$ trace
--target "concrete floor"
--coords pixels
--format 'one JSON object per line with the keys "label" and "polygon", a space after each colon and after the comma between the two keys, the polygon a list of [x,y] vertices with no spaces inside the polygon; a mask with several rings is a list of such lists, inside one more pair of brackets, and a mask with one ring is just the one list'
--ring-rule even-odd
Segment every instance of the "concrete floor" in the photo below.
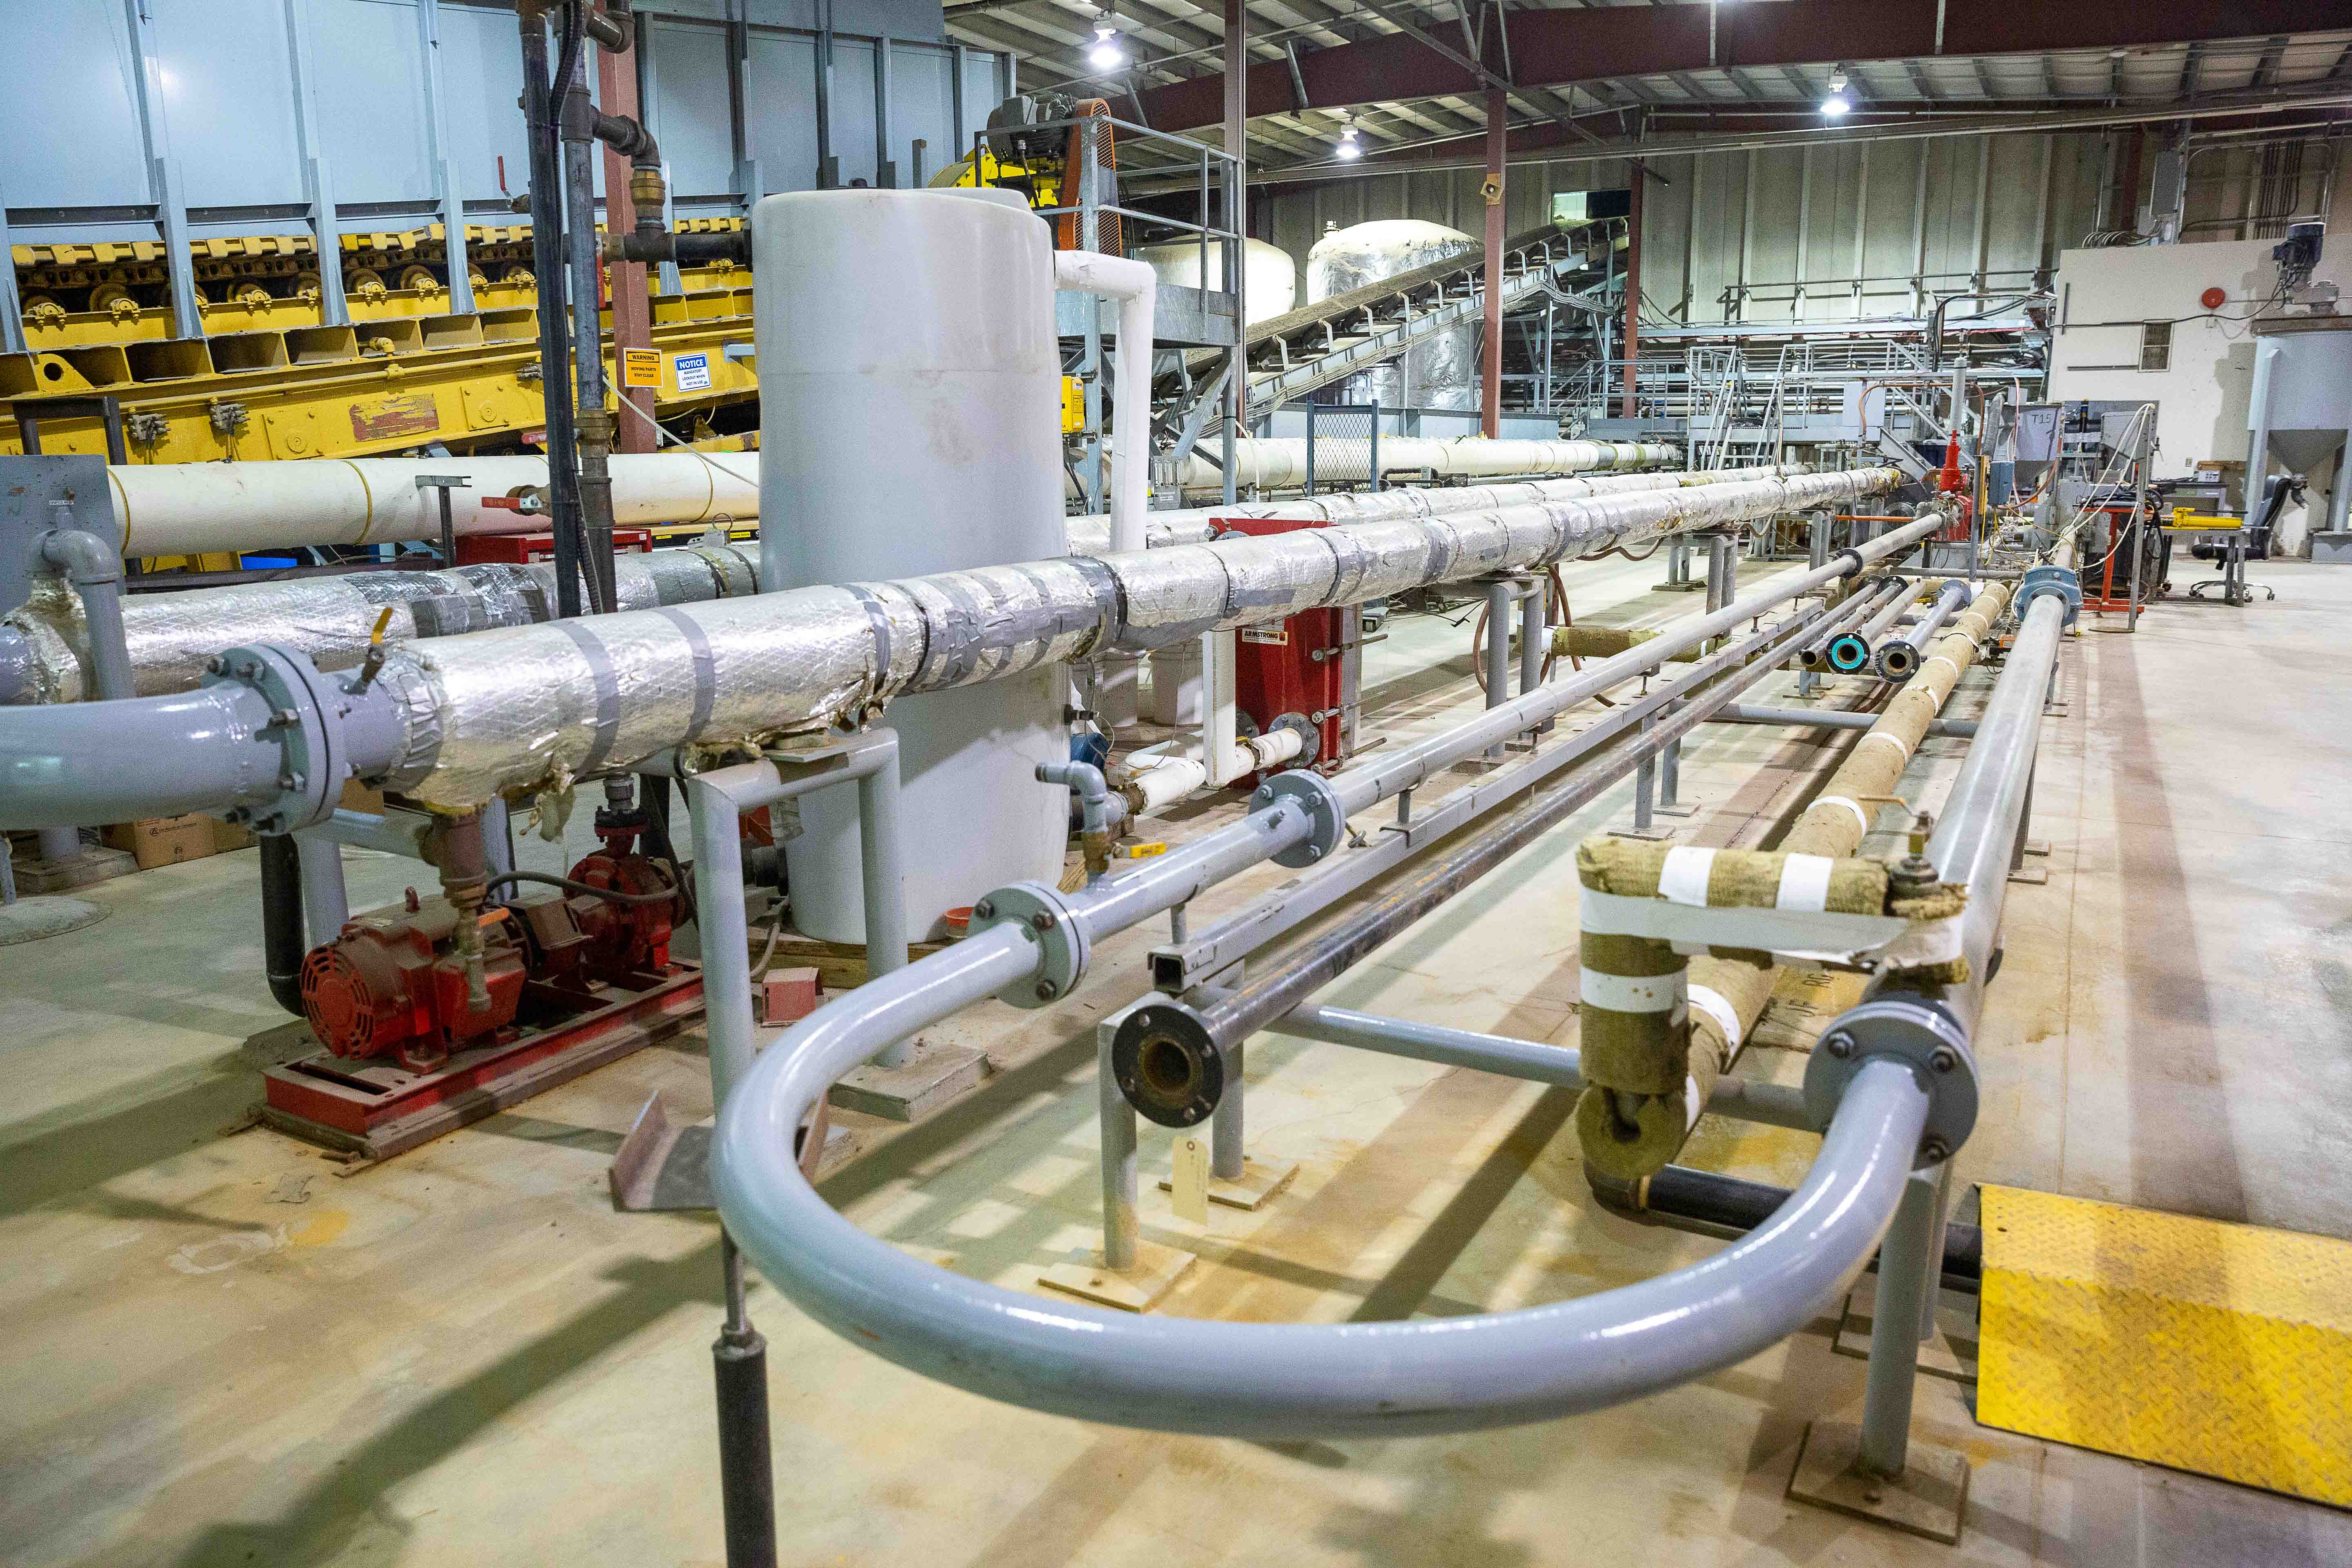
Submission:
{"label": "concrete floor", "polygon": [[[708,1349],[718,1319],[716,1227],[708,1217],[614,1215],[604,1192],[607,1158],[649,1091],[708,1109],[698,1039],[652,1050],[355,1176],[270,1131],[233,1131],[257,1091],[256,1034],[283,1023],[262,983],[251,851],[144,874],[98,889],[110,921],[0,958],[0,1557],[28,1564],[719,1563]],[[1858,1409],[1864,1363],[1831,1352],[1832,1323],[1693,1386],[1605,1414],[1470,1437],[1275,1447],[1130,1433],[992,1405],[908,1374],[815,1329],[761,1284],[751,1309],[769,1338],[782,1531],[791,1563],[976,1565],[1738,1563],[2340,1563],[2352,1560],[2352,1516],[1975,1426],[1961,1385],[1922,1378],[1915,1436],[1962,1447],[1977,1465],[1966,1538],[1952,1550],[1783,1500],[1805,1422]],[[2352,831],[2330,807],[2352,761],[2345,642],[2352,572],[2275,564],[2276,605],[2158,607],[2133,637],[2090,633],[2068,647],[2041,771],[2035,833],[2052,841],[2049,885],[2011,889],[2007,959],[1979,1044],[1987,1105],[1961,1174],[2352,1237],[2352,984],[2338,950],[2352,912]],[[1302,1166],[1294,1187],[1262,1213],[1182,1222],[1147,1187],[1145,1236],[1202,1256],[1167,1311],[1256,1320],[1381,1318],[1507,1308],[1605,1289],[1702,1257],[1716,1244],[1612,1218],[1587,1202],[1563,1092],[1268,1038],[1250,1051],[1252,1155]],[[937,1032],[985,1047],[1000,1070],[984,1090],[909,1131],[851,1117],[861,1152],[825,1188],[858,1223],[943,1266],[1019,1287],[1096,1237],[1092,1023],[1143,989],[1144,931],[1104,945],[1087,987],[1043,1015],[988,1005]],[[1328,1001],[1537,1038],[1574,1037],[1573,845],[1625,814],[1622,790],[1529,850],[1326,993]],[[1785,817],[1838,748],[1725,728],[1686,753],[1690,841],[1754,844]],[[1417,617],[1373,649],[1367,684],[1387,733],[1425,729],[1465,703],[1467,630]],[[1783,1184],[1802,1173],[1813,1139],[1706,1121],[1691,1162]],[[1573,578],[1580,616],[1658,620],[1690,603],[1643,592],[1658,566],[1612,563]],[[353,855],[353,907],[391,900],[422,868]],[[1961,744],[1930,741],[1907,784],[1933,805]],[[1794,1082],[1801,1057],[1759,1048],[1741,1070]],[[1285,875],[1266,868],[1204,903],[1229,908]],[[1213,826],[1226,808],[1195,808],[1174,835]],[[1147,1128],[1146,1169],[1169,1145]]]}

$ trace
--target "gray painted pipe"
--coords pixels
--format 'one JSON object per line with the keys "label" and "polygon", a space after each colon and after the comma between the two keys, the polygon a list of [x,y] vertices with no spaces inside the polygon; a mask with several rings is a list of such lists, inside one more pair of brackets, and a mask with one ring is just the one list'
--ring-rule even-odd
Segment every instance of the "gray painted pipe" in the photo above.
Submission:
{"label": "gray painted pipe", "polygon": [[[1585,1087],[1579,1049],[1307,1003],[1268,1026],[1270,1032],[1447,1066],[1465,1068],[1575,1090]],[[1725,1078],[1718,1080],[1706,1105],[1709,1112],[1748,1121],[1807,1131],[1817,1129],[1799,1088]]]}
{"label": "gray painted pipe", "polygon": [[[1875,712],[1858,712],[1832,709],[1810,709],[1731,702],[1715,711],[1710,721],[1761,725],[1840,729],[1865,731],[1874,727],[1885,715]],[[1979,727],[1976,721],[1948,721],[1939,719],[1931,721],[1926,732],[1930,735],[1965,738],[1975,735]]]}
{"label": "gray painted pipe", "polygon": [[1969,602],[1974,593],[1970,584],[1956,578],[1945,581],[1929,608],[1900,637],[1887,639],[1873,655],[1873,668],[1882,680],[1905,682],[1918,670],[1922,649],[1937,637],[1945,623]]}
{"label": "gray painted pipe", "polygon": [[272,721],[270,703],[259,689],[222,682],[186,692],[121,701],[16,708],[5,719],[6,744],[0,754],[0,822],[12,828],[65,826],[131,821],[259,804],[274,796],[282,752],[277,740],[261,732]]}
{"label": "gray painted pipe", "polygon": [[1910,1171],[1928,1103],[1908,1064],[1874,1059],[1856,1070],[1804,1183],[1763,1227],[1702,1263],[1630,1287],[1533,1309],[1467,1318],[1320,1325],[1226,1322],[1135,1315],[1048,1300],[961,1276],[910,1257],[839,1215],[803,1178],[793,1152],[800,1120],[838,1077],[887,1044],[1027,975],[1034,963],[1024,928],[1002,924],[823,1009],[798,1027],[793,1050],[763,1055],[721,1109],[712,1149],[712,1183],[728,1231],[772,1283],[819,1322],[887,1360],[973,1393],[1075,1418],[1159,1430],[1279,1439],[1429,1435],[1549,1419],[1643,1397],[1738,1363],[1797,1331],[1860,1273],[1894,1214]]}
{"label": "gray painted pipe", "polygon": [[115,545],[80,530],[61,530],[45,536],[42,545],[43,559],[64,573],[76,589],[83,605],[93,687],[100,700],[118,700],[134,695],[133,679],[127,650],[121,594],[122,558]]}

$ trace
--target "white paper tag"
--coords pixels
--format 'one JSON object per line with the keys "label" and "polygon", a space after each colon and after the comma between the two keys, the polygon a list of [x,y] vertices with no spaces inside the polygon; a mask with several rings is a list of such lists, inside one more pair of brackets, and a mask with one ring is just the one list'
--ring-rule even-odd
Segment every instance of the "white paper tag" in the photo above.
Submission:
{"label": "white paper tag", "polygon": [[1171,1182],[1171,1206],[1176,1216],[1199,1224],[1207,1224],[1207,1191],[1211,1164],[1210,1145],[1201,1138],[1188,1136],[1176,1140]]}

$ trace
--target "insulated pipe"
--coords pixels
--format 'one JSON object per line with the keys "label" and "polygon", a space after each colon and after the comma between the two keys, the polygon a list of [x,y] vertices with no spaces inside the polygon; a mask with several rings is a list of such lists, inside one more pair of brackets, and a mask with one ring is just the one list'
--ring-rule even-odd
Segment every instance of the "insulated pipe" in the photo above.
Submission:
{"label": "insulated pipe", "polygon": [[730,1235],[776,1287],[834,1331],[892,1362],[975,1393],[1051,1413],[1146,1429],[1271,1438],[1412,1436],[1483,1429],[1596,1409],[1660,1391],[1739,1362],[1795,1332],[1860,1272],[1892,1216],[1910,1171],[1929,1102],[1906,1063],[1869,1060],[1853,1076],[1803,1184],[1765,1227],[1696,1266],[1630,1287],[1525,1310],[1463,1318],[1328,1325],[1239,1323],[1141,1316],[1045,1300],[932,1267],[858,1229],[810,1188],[793,1156],[793,1131],[835,1079],[886,1044],[1015,982],[1033,969],[1033,938],[1008,922],[824,1007],[796,1028],[794,1049],[765,1054],[721,1108],[711,1152],[712,1186]]}
{"label": "insulated pipe", "polygon": [[[0,620],[0,647],[23,649],[26,686],[32,700],[83,700],[94,696],[93,649],[115,640],[127,653],[131,686],[112,695],[149,695],[190,688],[201,679],[208,658],[228,646],[265,643],[303,653],[321,670],[354,666],[365,655],[383,611],[394,611],[383,636],[393,643],[547,621],[555,601],[555,569],[551,563],[470,565],[445,571],[362,573],[135,596],[120,609],[121,637],[92,640],[62,603],[38,598]],[[755,551],[734,545],[700,546],[618,556],[612,566],[620,609],[643,609],[756,593]]]}
{"label": "insulated pipe", "polygon": [[[1470,437],[1449,438],[1383,437],[1378,444],[1381,473],[1432,471],[1438,479],[1474,479],[1530,474],[1561,474],[1663,465],[1678,459],[1680,449],[1664,443],[1630,444],[1574,440],[1508,440]],[[1302,488],[1307,480],[1306,443],[1303,437],[1238,438],[1234,444],[1235,482],[1242,487],[1278,489]],[[1369,482],[1368,459],[1362,451],[1326,449],[1316,458],[1316,483]],[[1181,481],[1186,493],[1221,491],[1223,472],[1196,448]]]}
{"label": "insulated pipe", "polygon": [[[256,550],[298,544],[371,544],[440,538],[438,500],[415,485],[417,475],[463,473],[468,483],[450,489],[453,526],[457,535],[543,531],[552,521],[543,510],[529,513],[487,507],[484,500],[544,493],[551,482],[547,459],[537,456],[476,456],[461,458],[354,458],[110,466],[108,471],[123,531],[122,554],[132,557]],[[749,521],[758,516],[759,454],[667,452],[612,456],[614,522],[621,526]]]}
{"label": "insulated pipe", "polygon": [[1148,263],[1087,250],[1058,250],[1054,253],[1055,288],[1118,301],[1118,350],[1112,395],[1115,417],[1111,437],[1110,548],[1116,552],[1144,550],[1151,425],[1150,414],[1157,275]]}
{"label": "insulated pipe", "polygon": [[[1869,833],[1878,798],[1892,794],[1931,722],[2010,604],[2008,586],[1995,584],[1985,590],[1937,644],[1915,679],[1893,699],[1777,846],[1783,851],[1836,858],[1854,855]],[[1662,1167],[1675,1158],[1702,1111],[1711,1086],[1735,1065],[1772,994],[1780,968],[1702,955],[1690,963],[1686,991],[1690,1017],[1688,1072],[1682,1116],[1650,1124],[1639,1140],[1586,1140],[1585,1160],[1605,1175],[1625,1181]]]}
{"label": "insulated pipe", "polygon": [[[1131,651],[1431,584],[1549,564],[1564,556],[1702,523],[1769,516],[1885,489],[1900,476],[1880,468],[1720,486],[1693,487],[1427,520],[1341,526],[1101,558],[1068,557],[845,588],[829,586],[439,639],[429,653],[395,648],[383,657],[381,679],[348,692],[341,724],[366,733],[347,749],[357,775],[453,814],[514,793],[614,771],[683,744],[728,744],[857,721],[901,692],[948,689],[1114,648]],[[207,731],[141,752],[176,778],[168,806],[102,815],[44,786],[0,798],[0,825],[36,826],[227,809],[252,789],[238,737]],[[80,706],[0,713],[0,742],[29,741],[45,757],[71,743],[79,754],[60,766],[101,773],[120,738],[68,717]],[[1835,566],[1796,581],[1819,584],[1873,558],[1849,551]],[[7,776],[11,784],[37,782],[19,764]]]}

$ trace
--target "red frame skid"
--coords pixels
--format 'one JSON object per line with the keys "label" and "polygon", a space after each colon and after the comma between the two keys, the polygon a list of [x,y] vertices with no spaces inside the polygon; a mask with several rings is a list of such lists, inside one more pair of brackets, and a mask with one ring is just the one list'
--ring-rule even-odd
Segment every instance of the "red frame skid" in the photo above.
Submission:
{"label": "red frame skid", "polygon": [[352,1061],[323,1051],[265,1070],[264,1120],[297,1136],[381,1159],[493,1113],[665,1037],[694,1020],[702,1012],[702,977],[695,966],[680,963],[677,973],[642,991],[624,992],[613,1002],[553,1026],[526,1031],[508,1043],[456,1051],[435,1071],[413,1075],[383,1061]]}

